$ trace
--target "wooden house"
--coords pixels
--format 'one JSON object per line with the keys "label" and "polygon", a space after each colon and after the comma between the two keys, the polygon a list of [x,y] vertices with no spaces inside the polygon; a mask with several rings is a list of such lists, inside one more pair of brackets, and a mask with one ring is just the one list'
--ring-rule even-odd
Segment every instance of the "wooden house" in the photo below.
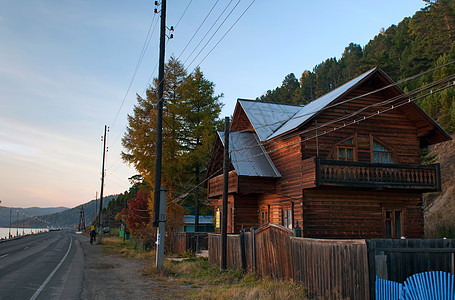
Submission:
{"label": "wooden house", "polygon": [[[419,238],[423,237],[423,216],[422,193],[437,191],[441,188],[439,165],[420,165],[421,149],[429,145],[449,140],[450,136],[415,103],[379,68],[374,68],[305,106],[286,105],[238,99],[230,127],[229,142],[230,160],[227,233],[238,233],[241,229],[273,223],[292,228],[300,226],[304,237],[323,238]],[[208,199],[213,207],[217,218],[215,230],[219,232],[219,219],[222,204],[224,133],[219,132],[215,142],[208,170]]]}

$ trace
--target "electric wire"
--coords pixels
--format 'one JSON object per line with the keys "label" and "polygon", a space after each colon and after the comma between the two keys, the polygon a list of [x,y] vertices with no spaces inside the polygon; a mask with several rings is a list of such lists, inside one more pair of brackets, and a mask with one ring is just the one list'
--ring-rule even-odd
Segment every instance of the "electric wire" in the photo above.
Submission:
{"label": "electric wire", "polygon": [[176,29],[180,23],[180,22],[187,11],[193,0],[190,0],[184,11],[180,17],[177,23],[174,27]]}
{"label": "electric wire", "polygon": [[218,21],[222,16],[227,9],[229,7],[233,0],[229,0],[231,1],[229,2],[221,13],[209,29],[203,37],[195,47],[192,52],[191,52],[187,58],[183,63],[184,66],[186,63],[190,58],[203,41],[207,36]]}
{"label": "electric wire", "polygon": [[[202,48],[200,50],[198,53],[188,65],[188,69],[192,64],[197,58],[201,53],[214,37],[219,30],[230,16],[238,5],[242,0],[238,0],[238,1],[225,18],[212,35]],[[229,5],[231,3],[230,1]]]}
{"label": "electric wire", "polygon": [[238,22],[248,10],[252,5],[255,1],[256,0],[253,0],[250,4],[238,18],[231,26],[227,31],[221,38],[212,48],[206,55],[199,63],[197,66],[198,68],[202,63],[212,52],[218,45],[226,36]]}
{"label": "electric wire", "polygon": [[[140,54],[134,71],[131,79],[120,106],[117,112],[111,125],[112,126],[114,126],[122,108],[126,100],[128,94],[130,90],[138,71],[144,57],[150,41],[152,36],[154,32],[154,29],[151,33],[152,26],[154,22],[156,16],[155,13],[149,26],[149,27],[144,43]],[[156,24],[155,27],[153,28],[156,28]]]}
{"label": "electric wire", "polygon": [[188,42],[177,58],[178,61],[180,58],[183,54],[192,41],[203,25],[219,1],[220,0],[217,0],[211,8],[210,10],[204,19],[201,23],[198,28]]}

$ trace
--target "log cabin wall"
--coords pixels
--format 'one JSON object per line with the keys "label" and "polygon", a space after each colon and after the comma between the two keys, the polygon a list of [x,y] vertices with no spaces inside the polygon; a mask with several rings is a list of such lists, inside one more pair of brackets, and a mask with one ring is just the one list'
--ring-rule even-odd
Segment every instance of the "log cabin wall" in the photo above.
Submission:
{"label": "log cabin wall", "polygon": [[384,238],[386,234],[386,219],[385,212],[390,211],[401,211],[401,233],[408,238],[423,238],[423,213],[421,207],[421,195],[417,193],[378,191],[367,189],[335,188],[326,187],[324,188],[304,190],[303,195],[303,236],[311,238]]}
{"label": "log cabin wall", "polygon": [[248,194],[244,195],[240,194],[235,194],[233,197],[235,204],[234,216],[233,217],[234,223],[233,232],[229,233],[240,233],[242,226],[246,230],[250,230],[251,227],[259,225],[259,216],[258,207],[257,194]]}
{"label": "log cabin wall", "polygon": [[292,214],[291,228],[295,227],[297,221],[302,225],[301,203],[302,195],[301,193],[303,181],[302,167],[301,142],[301,136],[297,135],[286,139],[273,141],[264,145],[276,167],[282,177],[277,180],[276,185],[276,194],[262,194],[258,201],[260,207],[260,211],[264,211],[267,206],[270,206],[269,222],[274,224],[285,225],[283,221],[283,210],[290,210]]}
{"label": "log cabin wall", "polygon": [[[227,233],[240,233],[243,225],[244,230],[248,230],[254,226],[259,226],[258,216],[259,218],[258,207],[257,194],[248,194],[244,195],[236,193],[228,195],[228,206],[227,229]],[[222,196],[219,197],[211,198],[210,203],[214,210],[214,215],[216,215],[216,212],[219,208],[222,219]],[[221,228],[215,228],[215,233],[221,233]],[[220,221],[221,224],[221,218]]]}

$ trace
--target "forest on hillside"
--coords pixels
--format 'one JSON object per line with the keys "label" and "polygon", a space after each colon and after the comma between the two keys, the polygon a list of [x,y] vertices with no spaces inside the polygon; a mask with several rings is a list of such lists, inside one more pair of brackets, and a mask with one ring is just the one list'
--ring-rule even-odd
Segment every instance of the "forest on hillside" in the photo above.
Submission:
{"label": "forest on hillside", "polygon": [[[347,46],[339,59],[335,57],[327,59],[314,67],[312,71],[304,70],[298,80],[293,72],[289,74],[284,78],[281,86],[268,91],[256,100],[267,102],[299,104],[307,104],[368,70],[375,67],[379,67],[387,73],[404,91],[417,98],[423,94],[416,91],[441,80],[441,85],[432,86],[435,90],[440,89],[442,85],[453,84],[455,69],[455,1],[447,0],[425,0],[425,7],[416,13],[410,18],[405,18],[397,25],[384,29],[364,46],[352,43]],[[455,89],[448,88],[420,99],[416,102],[447,131],[451,133],[455,133]],[[426,72],[433,69],[436,71]]]}

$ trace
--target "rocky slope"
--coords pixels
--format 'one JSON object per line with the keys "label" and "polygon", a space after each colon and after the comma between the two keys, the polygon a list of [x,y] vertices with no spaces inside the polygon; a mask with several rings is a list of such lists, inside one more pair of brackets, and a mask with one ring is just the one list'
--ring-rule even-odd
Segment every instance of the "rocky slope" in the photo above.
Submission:
{"label": "rocky slope", "polygon": [[454,140],[431,146],[430,151],[427,157],[435,156],[435,162],[440,163],[441,169],[442,191],[438,193],[431,193],[425,194],[423,199],[425,206],[424,214],[425,220],[425,236],[429,238],[432,237],[440,237],[455,238],[455,135],[453,135]]}

